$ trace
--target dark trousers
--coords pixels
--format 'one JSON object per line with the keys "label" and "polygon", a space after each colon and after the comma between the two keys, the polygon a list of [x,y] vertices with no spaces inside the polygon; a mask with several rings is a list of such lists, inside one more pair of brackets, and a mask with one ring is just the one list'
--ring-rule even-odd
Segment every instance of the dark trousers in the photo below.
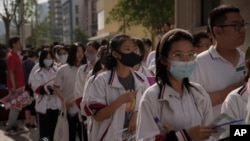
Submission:
{"label": "dark trousers", "polygon": [[77,114],[73,116],[72,116],[68,114],[67,116],[69,128],[69,141],[75,141],[76,139],[76,134],[77,132],[80,140],[81,141],[87,141],[87,130],[82,122],[81,124],[78,117],[78,114]]}
{"label": "dark trousers", "polygon": [[56,125],[58,117],[59,111],[60,110],[55,110],[47,109],[47,110],[46,114],[44,114],[38,113],[39,130],[40,132],[40,138],[46,137],[49,138],[49,141],[53,141],[53,138]]}

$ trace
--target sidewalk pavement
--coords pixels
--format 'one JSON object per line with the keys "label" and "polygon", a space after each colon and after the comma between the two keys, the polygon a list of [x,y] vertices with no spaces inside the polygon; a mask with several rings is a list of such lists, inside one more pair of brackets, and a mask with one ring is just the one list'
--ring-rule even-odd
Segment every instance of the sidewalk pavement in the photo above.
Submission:
{"label": "sidewalk pavement", "polygon": [[[38,128],[33,129],[29,129],[29,131],[18,135],[6,135],[4,134],[5,126],[4,127],[5,123],[6,122],[0,121],[0,141],[38,141],[39,137],[39,135]],[[19,128],[20,127],[24,127],[24,121],[18,121]]]}

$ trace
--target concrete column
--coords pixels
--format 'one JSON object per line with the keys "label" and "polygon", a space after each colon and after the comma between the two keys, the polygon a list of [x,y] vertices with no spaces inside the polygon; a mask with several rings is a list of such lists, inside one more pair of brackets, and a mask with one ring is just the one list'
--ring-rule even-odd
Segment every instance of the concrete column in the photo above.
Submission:
{"label": "concrete column", "polygon": [[193,1],[187,0],[175,0],[175,28],[181,28],[189,30],[192,30],[193,24]]}

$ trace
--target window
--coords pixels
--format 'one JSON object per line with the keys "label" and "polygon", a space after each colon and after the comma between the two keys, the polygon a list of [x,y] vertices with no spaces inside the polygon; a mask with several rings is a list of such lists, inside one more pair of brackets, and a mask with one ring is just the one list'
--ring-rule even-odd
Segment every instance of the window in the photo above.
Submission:
{"label": "window", "polygon": [[75,19],[75,24],[78,25],[79,25],[79,18],[77,16]]}
{"label": "window", "polygon": [[214,8],[220,5],[220,1],[218,0],[201,0],[201,25],[207,25],[207,21],[210,11]]}
{"label": "window", "polygon": [[100,30],[104,28],[104,11],[103,10],[99,12],[98,13],[97,17],[98,25],[98,30]]}
{"label": "window", "polygon": [[78,5],[75,5],[75,13],[78,14],[79,12]]}

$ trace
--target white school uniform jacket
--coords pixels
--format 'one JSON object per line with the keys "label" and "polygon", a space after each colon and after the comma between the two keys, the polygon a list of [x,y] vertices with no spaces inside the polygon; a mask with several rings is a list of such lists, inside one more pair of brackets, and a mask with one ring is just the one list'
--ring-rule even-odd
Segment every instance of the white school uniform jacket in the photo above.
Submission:
{"label": "white school uniform jacket", "polygon": [[245,119],[247,114],[247,110],[246,108],[248,100],[249,94],[248,90],[248,85],[244,85],[236,89],[231,92],[230,93],[226,98],[222,105],[221,113],[225,113],[234,119],[238,119],[242,118]]}
{"label": "white school uniform jacket", "polygon": [[85,84],[88,79],[88,77],[87,79],[89,73],[92,69],[92,66],[89,64],[85,64],[81,66],[78,70],[76,76],[76,80],[75,84],[74,93],[75,99],[81,98],[83,94]]}
{"label": "white school uniform jacket", "polygon": [[176,132],[176,135],[179,141],[187,141],[187,138],[184,133],[182,129],[188,129],[195,126],[200,125],[210,125],[212,118],[212,108],[210,100],[208,95],[202,87],[196,83],[190,83],[195,87],[190,87],[190,92],[184,87],[184,92],[182,97],[168,85],[163,85],[161,91],[157,84],[152,85],[143,95],[140,103],[137,121],[137,140],[142,141],[155,141],[157,137],[161,136],[165,136],[165,132],[161,134],[160,128],[156,122],[154,118],[159,118],[159,123],[163,125],[167,123],[171,124]]}
{"label": "white school uniform jacket", "polygon": [[84,108],[88,108],[87,107],[86,103],[89,98],[90,94],[91,96],[91,92],[89,92],[89,90],[94,80],[98,75],[99,74],[103,72],[104,72],[104,70],[100,70],[97,74],[91,76],[92,72],[92,70],[91,70],[88,75],[90,76],[86,82],[84,88],[83,94],[82,96],[82,100],[80,105],[81,109],[81,114],[85,116],[92,116],[90,113],[90,115],[85,112]]}
{"label": "white school uniform jacket", "polygon": [[[55,68],[50,68],[50,70],[48,71],[43,68],[44,69],[40,69],[36,70],[31,81],[31,86],[34,92],[36,92],[38,88],[42,85],[48,86],[47,85],[53,86],[53,84],[57,71],[57,69]],[[38,112],[46,114],[46,109],[54,109],[52,110],[59,109],[60,107],[60,100],[55,94],[53,95],[45,95],[35,94],[36,104],[39,104],[36,102],[43,102],[41,103],[45,105],[41,105],[38,107],[43,107],[45,108],[40,108],[36,109],[37,111]]]}
{"label": "white school uniform jacket", "polygon": [[[117,74],[114,70],[110,70],[102,73],[97,76],[97,77],[91,85],[88,91],[91,94],[87,94],[89,97],[84,108],[86,114],[89,115],[94,115],[96,111],[112,103],[120,96],[125,93],[126,93],[126,91],[123,86],[119,82]],[[115,141],[116,137],[115,132],[120,130],[123,129],[125,117],[125,105],[127,104],[122,104],[116,111],[113,115],[106,119],[100,122],[93,120],[93,125],[91,131],[89,135],[92,140],[93,141]],[[145,76],[137,72],[131,71],[133,75],[135,86],[135,90],[138,90],[136,97],[136,105],[134,111],[138,111],[139,102],[143,93],[149,85]]]}
{"label": "white school uniform jacket", "polygon": [[[233,118],[234,119],[246,119],[247,113],[247,105],[249,94],[248,88],[248,84],[246,85],[244,85],[236,89],[231,92],[230,93],[226,98],[222,105],[221,112],[222,113],[226,113],[228,116]],[[228,130],[227,130],[221,134],[220,137],[223,138],[228,137],[230,134]]]}
{"label": "white school uniform jacket", "polygon": [[147,77],[154,77],[155,76],[154,72],[148,69],[141,65],[138,71],[139,72],[143,74]]}

